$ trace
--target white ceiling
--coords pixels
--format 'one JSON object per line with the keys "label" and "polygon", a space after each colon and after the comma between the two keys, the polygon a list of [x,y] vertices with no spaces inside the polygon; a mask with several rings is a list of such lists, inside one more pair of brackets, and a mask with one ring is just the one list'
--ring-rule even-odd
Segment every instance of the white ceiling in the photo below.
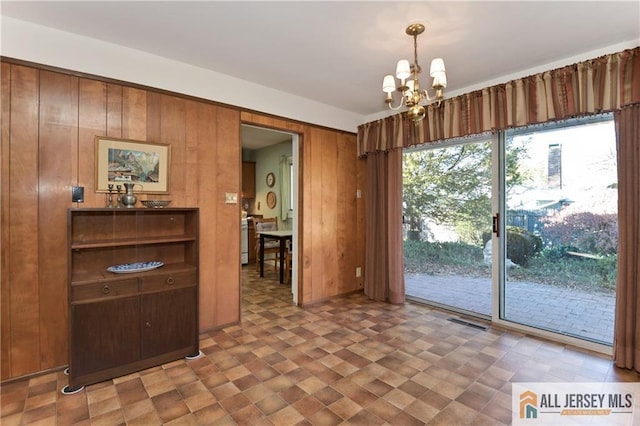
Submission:
{"label": "white ceiling", "polygon": [[247,149],[254,150],[260,149],[272,145],[285,142],[290,142],[292,139],[292,135],[288,133],[278,131],[249,125],[241,125],[241,137],[242,147]]}
{"label": "white ceiling", "polygon": [[[380,113],[386,109],[381,84],[383,75],[394,72],[397,59],[412,59],[413,41],[404,31],[411,22],[423,22],[428,28],[418,39],[418,55],[421,66],[427,70],[432,57],[443,57],[446,65],[449,85],[445,94],[462,93],[487,82],[617,44],[630,42],[640,44],[640,2],[636,1],[509,1],[495,2],[473,1],[434,1],[404,2],[388,1],[320,2],[222,1],[170,2],[148,1],[129,2],[99,1],[21,1],[15,2],[2,0],[2,15],[125,46],[229,75],[366,116]],[[425,71],[423,86],[428,85]]]}

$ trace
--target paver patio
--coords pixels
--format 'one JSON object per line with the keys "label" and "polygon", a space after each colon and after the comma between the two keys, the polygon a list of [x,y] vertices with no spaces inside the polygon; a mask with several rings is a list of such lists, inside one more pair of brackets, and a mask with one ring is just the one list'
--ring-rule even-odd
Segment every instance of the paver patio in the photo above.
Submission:
{"label": "paver patio", "polygon": [[[570,289],[530,282],[509,281],[506,285],[505,304],[505,319],[510,321],[550,330],[573,336],[577,336],[603,343],[612,344],[615,306],[615,296],[611,294]],[[457,307],[469,311],[490,316],[492,310],[491,281],[488,277],[480,278],[445,275],[441,276],[421,274],[405,274],[406,295],[436,302],[440,304]]]}

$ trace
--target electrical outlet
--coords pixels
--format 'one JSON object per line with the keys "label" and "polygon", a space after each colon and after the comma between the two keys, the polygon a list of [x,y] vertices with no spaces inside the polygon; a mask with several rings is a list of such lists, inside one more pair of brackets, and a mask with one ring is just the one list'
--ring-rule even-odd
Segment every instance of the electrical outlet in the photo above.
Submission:
{"label": "electrical outlet", "polygon": [[361,190],[359,189],[357,189],[356,194],[356,198],[359,198],[357,199],[361,198],[362,194],[361,195]]}
{"label": "electrical outlet", "polygon": [[361,277],[361,267],[356,267],[356,277]]}
{"label": "electrical outlet", "polygon": [[225,203],[228,204],[237,204],[238,200],[238,194],[236,193],[225,193]]}

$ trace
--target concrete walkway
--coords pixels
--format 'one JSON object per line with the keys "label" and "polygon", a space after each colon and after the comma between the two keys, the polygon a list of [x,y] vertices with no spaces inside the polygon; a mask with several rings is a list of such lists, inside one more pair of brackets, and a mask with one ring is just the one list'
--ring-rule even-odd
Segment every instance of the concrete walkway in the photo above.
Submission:
{"label": "concrete walkway", "polygon": [[[567,289],[538,283],[509,281],[506,286],[505,305],[505,319],[511,321],[612,345],[615,307],[615,296],[612,294],[588,292],[575,289]],[[405,274],[406,295],[423,299],[481,314],[490,316],[492,309],[491,282],[490,278],[478,278],[459,276],[440,276],[413,274]]]}

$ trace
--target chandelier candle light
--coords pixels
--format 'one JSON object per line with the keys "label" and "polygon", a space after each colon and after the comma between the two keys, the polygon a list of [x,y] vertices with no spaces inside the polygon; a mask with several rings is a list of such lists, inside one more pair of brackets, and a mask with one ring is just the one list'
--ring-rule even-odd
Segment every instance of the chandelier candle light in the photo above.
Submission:
{"label": "chandelier candle light", "polygon": [[[391,110],[399,110],[404,104],[409,108],[408,113],[408,117],[412,120],[417,122],[423,119],[426,114],[424,106],[434,102],[439,106],[444,97],[444,89],[447,84],[444,62],[442,58],[437,58],[432,60],[430,70],[430,75],[433,79],[432,87],[435,91],[435,95],[432,99],[426,90],[420,90],[418,75],[422,71],[418,64],[417,51],[417,36],[425,31],[425,26],[419,23],[409,25],[406,29],[406,34],[412,36],[414,40],[414,63],[410,64],[408,60],[404,59],[398,61],[396,69],[396,78],[400,81],[400,85],[396,87],[396,82],[393,75],[385,75],[383,82],[383,92],[388,93],[385,101]],[[400,104],[396,107],[393,106],[394,99],[392,93],[397,90],[402,94]]]}

